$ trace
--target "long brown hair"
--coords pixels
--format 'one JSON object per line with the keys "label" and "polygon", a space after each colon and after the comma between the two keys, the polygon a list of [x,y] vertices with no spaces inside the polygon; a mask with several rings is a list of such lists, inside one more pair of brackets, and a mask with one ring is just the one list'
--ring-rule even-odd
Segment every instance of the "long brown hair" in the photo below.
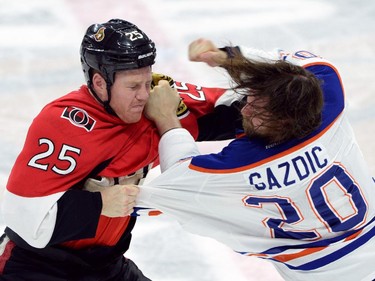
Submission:
{"label": "long brown hair", "polygon": [[302,138],[310,133],[321,124],[323,101],[323,96],[321,88],[321,81],[313,74],[307,70],[301,67],[281,60],[272,62],[259,62],[248,59],[237,53],[234,58],[229,60],[222,66],[227,70],[234,83],[233,89],[241,94],[247,95],[251,95],[257,98],[269,100],[262,110],[268,114],[262,115],[263,121],[269,128],[270,134],[268,138],[269,143],[278,142],[289,140],[295,138]]}

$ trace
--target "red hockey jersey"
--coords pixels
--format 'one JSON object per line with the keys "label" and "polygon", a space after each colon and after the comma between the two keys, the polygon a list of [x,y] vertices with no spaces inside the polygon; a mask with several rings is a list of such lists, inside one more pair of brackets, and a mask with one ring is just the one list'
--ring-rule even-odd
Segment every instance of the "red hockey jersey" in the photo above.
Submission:
{"label": "red hockey jersey", "polygon": [[[158,150],[159,136],[155,125],[144,117],[136,124],[125,124],[118,117],[108,114],[104,109],[90,94],[86,85],[46,105],[30,126],[24,146],[12,169],[4,196],[3,208],[7,235],[18,244],[38,248],[43,248],[62,244],[69,248],[80,249],[89,247],[122,245],[118,251],[126,252],[130,239],[130,232],[135,222],[135,217],[112,218],[101,216],[101,202],[100,193],[84,191],[85,182],[89,179],[109,178],[115,184],[135,175],[140,179],[145,176],[150,166],[158,162]],[[175,83],[187,107],[180,112],[181,123],[196,137],[198,136],[198,118],[214,111],[215,105],[227,103],[226,90],[214,88],[203,88],[183,83]]]}

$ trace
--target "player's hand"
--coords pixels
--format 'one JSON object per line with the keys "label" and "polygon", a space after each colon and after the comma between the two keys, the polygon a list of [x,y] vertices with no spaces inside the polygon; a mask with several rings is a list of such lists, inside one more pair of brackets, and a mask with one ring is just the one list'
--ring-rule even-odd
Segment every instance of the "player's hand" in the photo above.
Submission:
{"label": "player's hand", "polygon": [[171,117],[176,116],[176,112],[180,101],[180,97],[176,89],[172,89],[167,80],[160,80],[158,84],[152,89],[147,103],[145,109],[146,117],[155,122],[160,121],[171,118]]}
{"label": "player's hand", "polygon": [[[169,85],[173,88],[175,87],[175,81],[169,76],[162,74],[156,73],[152,73],[152,78],[151,89],[153,89],[157,84],[158,86],[159,81],[164,80],[168,81]],[[178,117],[182,116],[183,115],[188,111],[187,107],[181,98],[176,112],[176,113]]]}
{"label": "player's hand", "polygon": [[154,122],[158,128],[159,132],[161,135],[168,130],[177,127],[181,127],[180,123],[176,115],[177,109],[180,103],[180,97],[176,89],[172,88],[166,80],[160,80],[156,86],[151,90],[149,98],[145,107],[145,113],[146,117]]}
{"label": "player's hand", "polygon": [[197,62],[204,62],[213,67],[222,65],[226,61],[227,57],[227,53],[217,48],[212,41],[205,39],[201,38],[191,42],[188,49],[189,55],[189,60]]}
{"label": "player's hand", "polygon": [[101,214],[108,217],[124,217],[130,215],[133,211],[135,205],[136,199],[137,194],[138,196],[139,190],[136,185],[115,185],[113,186],[107,187],[100,191],[102,199],[102,210]]}

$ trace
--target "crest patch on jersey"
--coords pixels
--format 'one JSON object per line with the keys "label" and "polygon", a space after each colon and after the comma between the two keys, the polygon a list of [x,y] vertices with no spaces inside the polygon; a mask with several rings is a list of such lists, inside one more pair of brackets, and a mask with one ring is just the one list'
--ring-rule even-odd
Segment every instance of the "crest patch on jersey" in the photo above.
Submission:
{"label": "crest patch on jersey", "polygon": [[85,110],[75,107],[66,107],[63,112],[61,116],[63,118],[68,120],[75,126],[83,128],[87,130],[87,131],[91,131],[93,129],[96,122]]}

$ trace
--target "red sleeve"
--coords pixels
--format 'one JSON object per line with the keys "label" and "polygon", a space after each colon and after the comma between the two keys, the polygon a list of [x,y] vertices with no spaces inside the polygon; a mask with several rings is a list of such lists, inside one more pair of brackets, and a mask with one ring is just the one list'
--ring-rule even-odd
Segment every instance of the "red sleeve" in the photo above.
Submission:
{"label": "red sleeve", "polygon": [[190,132],[196,140],[201,132],[199,132],[198,119],[203,116],[213,112],[215,107],[215,103],[221,95],[225,93],[226,89],[218,88],[210,88],[202,87],[195,85],[187,83],[179,82],[175,82],[175,86],[180,95],[182,99],[182,104],[181,102],[177,114],[180,119],[181,125]]}
{"label": "red sleeve", "polygon": [[213,112],[215,105],[216,101],[225,93],[227,89],[219,88],[211,88],[203,87],[187,83],[179,82],[175,82],[176,88],[190,112],[194,114],[198,118],[209,113]]}

